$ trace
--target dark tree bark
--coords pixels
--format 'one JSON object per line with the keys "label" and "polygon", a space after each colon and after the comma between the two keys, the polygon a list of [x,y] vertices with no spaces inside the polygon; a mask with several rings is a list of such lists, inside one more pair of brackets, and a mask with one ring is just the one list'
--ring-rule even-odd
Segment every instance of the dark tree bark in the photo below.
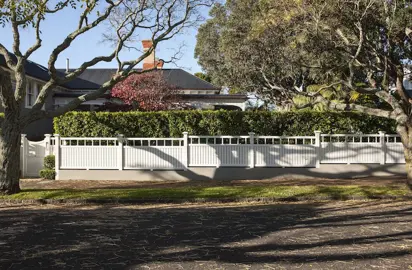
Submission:
{"label": "dark tree bark", "polygon": [[397,128],[398,133],[401,137],[404,149],[405,164],[406,166],[407,179],[406,183],[411,190],[412,190],[412,122],[411,124],[407,123],[406,125],[399,125]]}
{"label": "dark tree bark", "polygon": [[5,117],[4,124],[3,122],[0,138],[0,162],[1,166],[0,171],[0,193],[11,194],[16,193],[20,191],[19,181],[20,177],[20,152],[21,130],[19,127],[19,122],[15,116],[11,117],[10,115]]}
{"label": "dark tree bark", "polygon": [[[1,126],[0,139],[0,193],[9,194],[16,193],[20,191],[19,181],[20,177],[20,145],[21,137],[20,112],[21,108],[11,99],[3,98],[1,100],[1,104],[4,109],[4,113],[5,115],[4,120]],[[11,79],[9,73],[0,71],[0,90],[3,92],[12,89]]]}
{"label": "dark tree bark", "polygon": [[410,190],[411,189],[412,191],[412,149],[410,148],[404,148],[405,160],[406,164],[407,178],[407,184]]}

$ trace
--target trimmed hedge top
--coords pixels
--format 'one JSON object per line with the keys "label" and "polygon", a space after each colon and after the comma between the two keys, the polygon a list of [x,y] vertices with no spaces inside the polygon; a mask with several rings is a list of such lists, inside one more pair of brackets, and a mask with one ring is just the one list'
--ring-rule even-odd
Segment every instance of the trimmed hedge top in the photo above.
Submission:
{"label": "trimmed hedge top", "polygon": [[315,130],[320,130],[324,133],[377,133],[384,130],[388,133],[396,133],[395,121],[388,119],[350,112],[314,112],[310,111],[294,112],[279,112],[251,111],[247,112],[223,111],[177,111],[155,112],[120,112],[116,113],[98,112],[71,112],[54,119],[54,131],[64,137],[114,137],[120,134],[130,137],[181,137],[183,132],[187,131],[190,135],[245,135],[249,132],[254,132],[259,135],[274,136],[290,135],[303,136],[313,135]]}

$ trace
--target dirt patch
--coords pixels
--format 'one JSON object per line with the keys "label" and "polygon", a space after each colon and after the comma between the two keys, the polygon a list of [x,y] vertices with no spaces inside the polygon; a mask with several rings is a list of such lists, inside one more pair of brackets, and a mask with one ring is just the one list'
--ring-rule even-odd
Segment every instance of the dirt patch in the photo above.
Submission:
{"label": "dirt patch", "polygon": [[377,177],[373,178],[347,179],[279,179],[257,180],[244,180],[222,181],[209,180],[205,181],[157,181],[153,182],[141,181],[111,181],[81,180],[61,180],[55,181],[36,179],[21,179],[21,187],[24,189],[93,189],[116,188],[158,188],[189,187],[209,187],[226,185],[233,186],[256,185],[254,186],[273,185],[291,186],[314,185],[326,186],[341,185],[351,185],[374,186],[378,186],[382,185],[386,186],[390,185],[395,186],[403,186],[406,180],[400,177],[382,178]]}

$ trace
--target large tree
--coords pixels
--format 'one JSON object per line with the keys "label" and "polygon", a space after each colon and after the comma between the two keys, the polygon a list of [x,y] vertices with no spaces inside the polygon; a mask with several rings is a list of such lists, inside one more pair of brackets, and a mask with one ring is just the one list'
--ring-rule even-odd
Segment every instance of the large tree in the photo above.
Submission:
{"label": "large tree", "polygon": [[[7,194],[19,192],[19,177],[20,135],[24,127],[33,122],[46,117],[54,117],[74,109],[83,102],[95,99],[109,91],[117,83],[123,80],[131,74],[143,72],[134,68],[144,59],[150,55],[161,42],[169,40],[185,28],[192,26],[200,20],[199,6],[210,5],[211,0],[90,0],[64,0],[60,1],[38,0],[29,1],[9,0],[0,2],[0,24],[9,25],[13,36],[13,46],[8,50],[0,40],[0,53],[5,57],[7,68],[0,68],[0,100],[5,116],[1,127],[0,142],[0,191]],[[22,110],[23,104],[26,94],[26,88],[27,78],[24,66],[32,54],[42,46],[43,39],[48,40],[42,34],[42,26],[46,18],[56,13],[60,15],[61,23],[72,23],[74,30],[65,37],[54,49],[51,53],[48,60],[48,70],[50,78],[41,89],[33,107],[29,110]],[[113,61],[117,66],[117,71],[111,79],[103,84],[98,90],[74,99],[69,104],[52,111],[42,110],[45,100],[57,86],[62,85],[75,79],[87,69],[99,63]],[[86,59],[79,67],[64,74],[57,71],[55,64],[60,55],[82,36],[87,35],[90,31],[99,27],[105,22],[110,22],[110,33],[105,36],[113,43],[113,50],[106,55]],[[153,44],[147,51],[140,53],[132,59],[122,59],[121,54],[123,49],[133,47],[140,33],[147,33],[152,40]],[[22,28],[33,27],[35,35],[35,43],[24,52],[21,48],[21,41],[20,36]],[[78,21],[63,21],[68,8],[76,8],[80,10]],[[11,80],[16,82],[13,90]]]}
{"label": "large tree", "polygon": [[[320,104],[331,110],[354,110],[377,116],[393,119],[397,124],[397,130],[404,146],[408,183],[412,188],[412,101],[402,81],[412,72],[408,66],[412,58],[412,0],[266,0],[256,1],[248,14],[241,12],[248,0],[238,1],[228,1],[223,9],[221,5],[214,9],[220,9],[218,24],[216,15],[199,29],[204,33],[199,33],[197,51],[199,61],[205,71],[226,81],[226,85],[240,83],[243,88],[249,86],[263,92],[278,106],[290,105],[296,108],[313,107]],[[210,67],[206,60],[210,61],[203,44],[208,31],[216,34],[219,54],[213,54],[225,67],[223,74],[209,72]],[[370,96],[372,100],[385,104],[381,106],[370,106],[366,103],[354,102],[358,96]],[[223,75],[233,73],[243,77],[234,81]],[[247,63],[248,69],[244,68],[245,64],[242,60],[246,54],[248,58]],[[235,42],[229,43],[230,36],[240,37]],[[237,23],[228,24],[235,19]],[[239,32],[239,27],[246,31]]]}

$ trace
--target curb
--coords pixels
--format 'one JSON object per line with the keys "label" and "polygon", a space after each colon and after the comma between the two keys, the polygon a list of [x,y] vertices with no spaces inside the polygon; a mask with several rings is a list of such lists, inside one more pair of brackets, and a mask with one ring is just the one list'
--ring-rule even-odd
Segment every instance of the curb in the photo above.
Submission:
{"label": "curb", "polygon": [[376,195],[376,196],[314,196],[291,197],[281,198],[274,198],[266,197],[258,198],[254,197],[246,198],[205,198],[183,199],[165,199],[161,198],[157,199],[123,199],[119,198],[107,199],[32,199],[34,200],[26,199],[21,200],[15,199],[1,199],[0,204],[76,204],[150,204],[173,204],[196,203],[247,203],[258,202],[262,203],[283,202],[293,202],[316,201],[332,201],[330,202],[357,200],[361,201],[368,200],[412,200],[412,195],[398,196],[383,195],[383,196]]}

